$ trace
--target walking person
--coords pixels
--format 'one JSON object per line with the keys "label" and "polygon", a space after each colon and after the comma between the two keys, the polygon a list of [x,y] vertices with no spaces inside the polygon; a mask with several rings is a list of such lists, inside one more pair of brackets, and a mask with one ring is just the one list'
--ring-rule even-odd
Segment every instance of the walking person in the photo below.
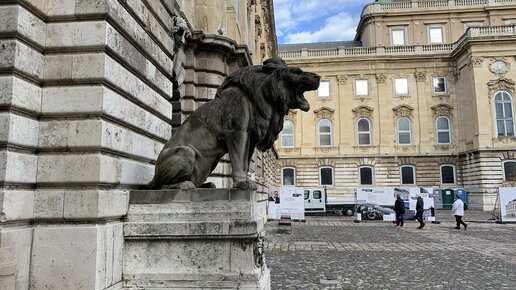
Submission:
{"label": "walking person", "polygon": [[423,229],[426,225],[423,221],[424,203],[423,199],[419,193],[417,197],[416,208],[416,219],[420,224],[418,227],[418,229]]}
{"label": "walking person", "polygon": [[397,198],[395,202],[394,209],[396,216],[396,227],[403,227],[404,222],[404,218],[405,210],[404,202],[401,198],[399,194],[397,194]]}
{"label": "walking person", "polygon": [[462,221],[462,219],[464,215],[464,204],[457,194],[454,197],[455,202],[452,205],[452,214],[455,216],[456,220],[456,225],[455,229],[460,229],[460,228],[461,223],[464,227],[465,231],[467,227],[467,224]]}

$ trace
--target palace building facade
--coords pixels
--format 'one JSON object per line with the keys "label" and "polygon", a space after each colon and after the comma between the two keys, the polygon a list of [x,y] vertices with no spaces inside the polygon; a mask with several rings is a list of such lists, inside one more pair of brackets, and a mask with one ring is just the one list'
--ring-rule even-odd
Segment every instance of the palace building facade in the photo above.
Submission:
{"label": "palace building facade", "polygon": [[393,0],[370,3],[364,7],[354,41],[279,45],[279,54],[289,65],[320,74],[322,78],[318,91],[305,94],[313,109],[307,113],[293,112],[287,116],[282,133],[276,145],[280,156],[276,177],[278,185],[325,186],[329,195],[351,197],[359,186],[400,187],[464,188],[468,192],[469,208],[492,211],[499,187],[516,184],[516,142],[514,120],[516,89],[516,0],[465,0],[399,1]]}

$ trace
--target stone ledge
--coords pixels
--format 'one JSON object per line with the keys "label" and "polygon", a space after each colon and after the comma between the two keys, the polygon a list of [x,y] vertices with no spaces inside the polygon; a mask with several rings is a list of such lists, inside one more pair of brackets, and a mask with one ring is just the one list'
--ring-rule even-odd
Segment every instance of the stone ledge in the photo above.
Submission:
{"label": "stone ledge", "polygon": [[256,193],[251,191],[246,191],[234,188],[232,189],[223,188],[219,189],[211,189],[195,188],[197,189],[183,190],[176,189],[154,190],[134,190],[130,192],[130,204],[160,204],[178,202],[196,202],[211,201],[228,200],[252,201],[256,198]]}
{"label": "stone ledge", "polygon": [[124,236],[128,239],[140,238],[149,239],[192,239],[221,238],[229,239],[242,238],[255,238],[262,229],[263,225],[260,218],[253,220],[240,220],[218,221],[201,221],[197,222],[193,221],[175,222],[128,222],[124,223]]}

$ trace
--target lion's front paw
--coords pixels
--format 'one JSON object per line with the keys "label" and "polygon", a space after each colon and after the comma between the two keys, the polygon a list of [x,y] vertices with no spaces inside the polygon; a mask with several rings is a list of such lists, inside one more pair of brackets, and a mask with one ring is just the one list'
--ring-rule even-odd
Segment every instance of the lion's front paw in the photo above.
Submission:
{"label": "lion's front paw", "polygon": [[237,188],[243,190],[257,190],[257,186],[256,183],[248,179],[245,180],[240,182],[238,182],[235,186],[234,184],[234,188]]}

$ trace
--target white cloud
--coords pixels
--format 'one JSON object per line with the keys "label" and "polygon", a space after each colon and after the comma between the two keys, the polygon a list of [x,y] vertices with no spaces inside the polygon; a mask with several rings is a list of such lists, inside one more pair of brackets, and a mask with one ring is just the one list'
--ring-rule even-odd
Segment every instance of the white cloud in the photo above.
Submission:
{"label": "white cloud", "polygon": [[355,19],[345,12],[327,18],[323,26],[319,30],[311,31],[303,31],[286,35],[285,39],[287,43],[298,43],[317,42],[341,40],[345,39],[347,40],[351,40],[355,37],[356,26]]}
{"label": "white cloud", "polygon": [[[311,37],[315,37],[319,39],[337,39],[341,40],[346,39],[352,39],[354,35],[355,26],[360,16],[363,6],[374,0],[279,0],[275,0],[274,4],[277,33],[280,43],[293,42]],[[335,19],[331,20],[332,24],[340,27],[337,31],[329,25],[330,19],[337,17],[345,17],[340,21],[352,21],[349,23],[339,23]],[[331,38],[330,33],[338,33]]]}

